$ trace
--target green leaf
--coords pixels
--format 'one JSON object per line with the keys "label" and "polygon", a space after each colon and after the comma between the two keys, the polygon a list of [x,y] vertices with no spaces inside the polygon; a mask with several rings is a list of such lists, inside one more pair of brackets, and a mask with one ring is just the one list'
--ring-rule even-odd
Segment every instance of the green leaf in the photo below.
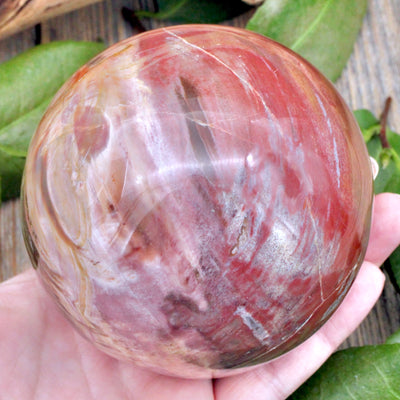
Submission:
{"label": "green leaf", "polygon": [[142,10],[134,13],[139,17],[145,17],[172,21],[182,23],[216,23],[233,18],[251,9],[251,6],[248,5],[241,0],[158,0],[158,12],[151,12]]}
{"label": "green leaf", "polygon": [[370,129],[371,127],[378,126],[380,125],[380,121],[376,118],[372,112],[366,109],[365,109],[354,110],[354,114],[359,125],[361,130]]}
{"label": "green leaf", "polygon": [[400,135],[390,129],[387,129],[386,132],[387,138],[390,145],[396,152],[398,154],[400,154]]}
{"label": "green leaf", "polygon": [[4,175],[1,175],[1,190],[2,200],[7,200],[19,196],[20,190],[20,186],[23,170],[25,163],[25,157],[17,157],[8,153],[4,151],[0,148],[0,172]]}
{"label": "green leaf", "polygon": [[395,332],[395,333],[388,337],[385,343],[388,344],[400,344],[400,329]]}
{"label": "green leaf", "polygon": [[367,346],[340,351],[332,355],[324,365],[303,385],[288,399],[292,400],[334,400],[353,399],[362,400],[366,399],[387,400],[400,399],[400,344],[385,344],[377,346]]}
{"label": "green leaf", "polygon": [[[390,268],[388,272],[393,284],[397,292],[400,292],[400,246],[398,246],[392,253],[389,258],[388,263],[385,263],[386,268]],[[400,343],[400,330],[398,333],[399,341]]]}
{"label": "green leaf", "polygon": [[375,180],[374,185],[374,190],[376,194],[386,192],[396,193],[400,193],[400,158],[396,151],[392,148],[385,148],[380,150],[379,154],[377,159],[379,167],[379,171],[378,175]]}
{"label": "green leaf", "polygon": [[380,121],[375,117],[371,111],[364,109],[354,110],[354,114],[362,132],[364,139],[366,143],[375,135],[379,134],[380,126]]}
{"label": "green leaf", "polygon": [[387,132],[387,139],[392,147],[383,149],[379,136],[380,126],[374,131],[376,131],[375,135],[371,137],[367,143],[367,148],[370,156],[374,158],[378,162],[379,168],[379,172],[374,182],[374,190],[375,194],[386,192],[396,193],[400,194],[400,145],[399,141],[400,137],[399,135],[389,130]]}
{"label": "green leaf", "polygon": [[330,79],[334,81],[339,77],[351,53],[367,9],[368,0],[268,0],[261,5],[247,24],[247,28],[269,37],[292,49],[313,64]]}
{"label": "green leaf", "polygon": [[[362,109],[354,111],[355,116],[361,129],[370,156],[377,160],[379,167],[379,172],[374,182],[374,190],[376,194],[384,192],[400,193],[400,135],[387,128],[386,129],[386,137],[390,147],[383,149],[380,137],[381,125],[380,121],[368,110]],[[384,266],[396,291],[400,293],[400,245],[390,256],[388,262],[385,262]]]}
{"label": "green leaf", "polygon": [[61,41],[37,46],[17,56],[10,60],[0,64],[0,155],[1,199],[6,200],[18,196],[21,178],[25,161],[26,153],[32,136],[43,114],[52,98],[65,81],[80,67],[105,47],[103,43],[87,42]]}
{"label": "green leaf", "polygon": [[0,149],[10,148],[10,153],[16,151],[19,156],[26,156],[27,152],[27,144],[29,144],[32,134],[50,102],[50,97],[29,112],[28,112],[6,126],[0,129]]}
{"label": "green leaf", "polygon": [[353,112],[361,129],[370,156],[374,158],[378,162],[379,168],[379,172],[374,183],[374,189],[376,194],[384,192],[400,193],[400,135],[394,132],[390,129],[386,128],[386,135],[390,148],[383,148],[380,137],[381,125],[379,120],[368,110],[362,109]]}

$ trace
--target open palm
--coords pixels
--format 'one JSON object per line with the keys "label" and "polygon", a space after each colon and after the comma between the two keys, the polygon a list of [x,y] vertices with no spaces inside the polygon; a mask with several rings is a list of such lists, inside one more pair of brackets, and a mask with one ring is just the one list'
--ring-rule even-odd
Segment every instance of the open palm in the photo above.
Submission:
{"label": "open palm", "polygon": [[345,300],[330,320],[310,339],[279,359],[234,376],[212,380],[189,380],[162,376],[114,359],[99,351],[77,333],[65,319],[42,288],[32,269],[0,285],[0,398],[24,400],[65,399],[82,400],[102,399],[113,400],[161,400],[165,399],[184,400],[195,400],[284,399],[312,374],[347,336],[354,330],[374,305],[382,290],[384,277],[378,267],[400,242],[400,195],[382,194],[375,198],[371,238],[365,261],[355,282]]}

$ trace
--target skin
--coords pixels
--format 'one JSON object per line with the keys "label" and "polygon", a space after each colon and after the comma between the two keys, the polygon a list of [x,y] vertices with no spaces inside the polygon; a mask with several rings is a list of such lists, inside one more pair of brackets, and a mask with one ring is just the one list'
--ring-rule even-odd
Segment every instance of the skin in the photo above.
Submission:
{"label": "skin", "polygon": [[113,359],[103,354],[80,336],[64,318],[42,288],[33,269],[0,284],[0,391],[2,398],[24,400],[65,399],[84,400],[99,399],[173,399],[214,400],[269,399],[273,400],[284,399],[306,380],[352,332],[369,312],[380,295],[384,284],[384,276],[378,267],[400,243],[400,196],[391,194],[380,194],[375,199],[371,237],[366,257],[358,276],[346,298],[331,319],[312,337],[297,348],[276,360],[235,376],[213,380],[187,380],[162,376]]}

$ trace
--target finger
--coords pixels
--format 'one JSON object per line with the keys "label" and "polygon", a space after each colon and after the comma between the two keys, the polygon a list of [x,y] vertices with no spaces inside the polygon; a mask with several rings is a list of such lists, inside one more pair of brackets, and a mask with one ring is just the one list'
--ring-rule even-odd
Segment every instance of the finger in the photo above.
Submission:
{"label": "finger", "polygon": [[[36,275],[33,269],[4,282],[0,287],[0,371],[6,371],[0,377],[0,391],[8,398],[29,399],[57,398],[92,399],[106,398],[111,399],[133,398],[148,399],[187,399],[200,400],[212,398],[212,386],[209,380],[190,381],[158,375],[135,366],[131,363],[124,363],[108,357],[75,332],[40,286]],[[63,385],[68,380],[68,386]]]}
{"label": "finger", "polygon": [[80,400],[105,399],[155,399],[159,400],[174,399],[208,400],[213,397],[211,380],[190,381],[159,375],[147,370],[137,367],[133,363],[121,362],[104,354],[76,332],[44,291],[40,284],[35,271],[31,269],[0,284],[0,399],[45,399],[56,398]]}
{"label": "finger", "polygon": [[377,265],[381,265],[392,252],[400,243],[400,195],[389,193],[383,193],[375,196],[373,213],[371,230],[369,244],[366,255],[366,260],[374,263]]}
{"label": "finger", "polygon": [[258,400],[264,399],[281,400],[285,399],[320,367],[332,353],[355,329],[367,315],[379,297],[384,286],[384,276],[378,267],[371,263],[365,262],[362,267],[352,287],[340,307],[322,328],[308,340],[287,354],[275,360],[240,375],[220,379],[215,383],[216,400],[243,400],[247,399]]}

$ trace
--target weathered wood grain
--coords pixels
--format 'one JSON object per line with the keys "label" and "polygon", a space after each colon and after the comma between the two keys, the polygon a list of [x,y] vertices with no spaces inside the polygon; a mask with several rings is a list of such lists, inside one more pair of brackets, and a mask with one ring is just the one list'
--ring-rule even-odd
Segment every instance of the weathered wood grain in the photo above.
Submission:
{"label": "weathered wood grain", "polygon": [[[363,27],[356,44],[353,53],[345,70],[336,85],[340,92],[352,109],[367,108],[379,116],[383,108],[385,100],[388,96],[392,96],[393,102],[388,124],[396,131],[400,133],[400,46],[399,42],[400,34],[400,2],[396,0],[374,0],[369,2],[369,10],[365,19]],[[387,278],[387,283],[379,301],[368,317],[358,329],[346,342],[344,346],[381,343],[392,333],[400,327],[400,299]]]}
{"label": "weathered wood grain", "polygon": [[59,15],[101,0],[17,0],[2,0],[0,4],[0,38],[6,37],[22,30],[33,26],[37,23],[58,15]]}
{"label": "weathered wood grain", "polygon": [[[387,96],[393,96],[393,105],[389,120],[390,126],[400,133],[400,0],[370,0],[369,10],[353,53],[345,70],[336,85],[352,109],[367,108],[379,115]],[[85,40],[95,40],[102,39],[108,45],[136,33],[121,17],[121,7],[139,8],[142,3],[152,8],[152,2],[115,0],[107,0],[50,20],[41,24],[41,42],[66,39]],[[351,346],[381,343],[389,335],[400,327],[400,296],[395,293],[390,283],[388,282],[378,303],[363,323],[342,346]],[[7,279],[29,267],[29,261],[23,244],[20,226],[18,200],[4,203],[0,210],[0,281]],[[0,41],[0,61],[3,61],[34,45],[35,41],[35,30],[31,29]],[[226,23],[232,25],[243,26],[251,13]],[[145,28],[150,29],[165,25],[165,23],[144,20]]]}

